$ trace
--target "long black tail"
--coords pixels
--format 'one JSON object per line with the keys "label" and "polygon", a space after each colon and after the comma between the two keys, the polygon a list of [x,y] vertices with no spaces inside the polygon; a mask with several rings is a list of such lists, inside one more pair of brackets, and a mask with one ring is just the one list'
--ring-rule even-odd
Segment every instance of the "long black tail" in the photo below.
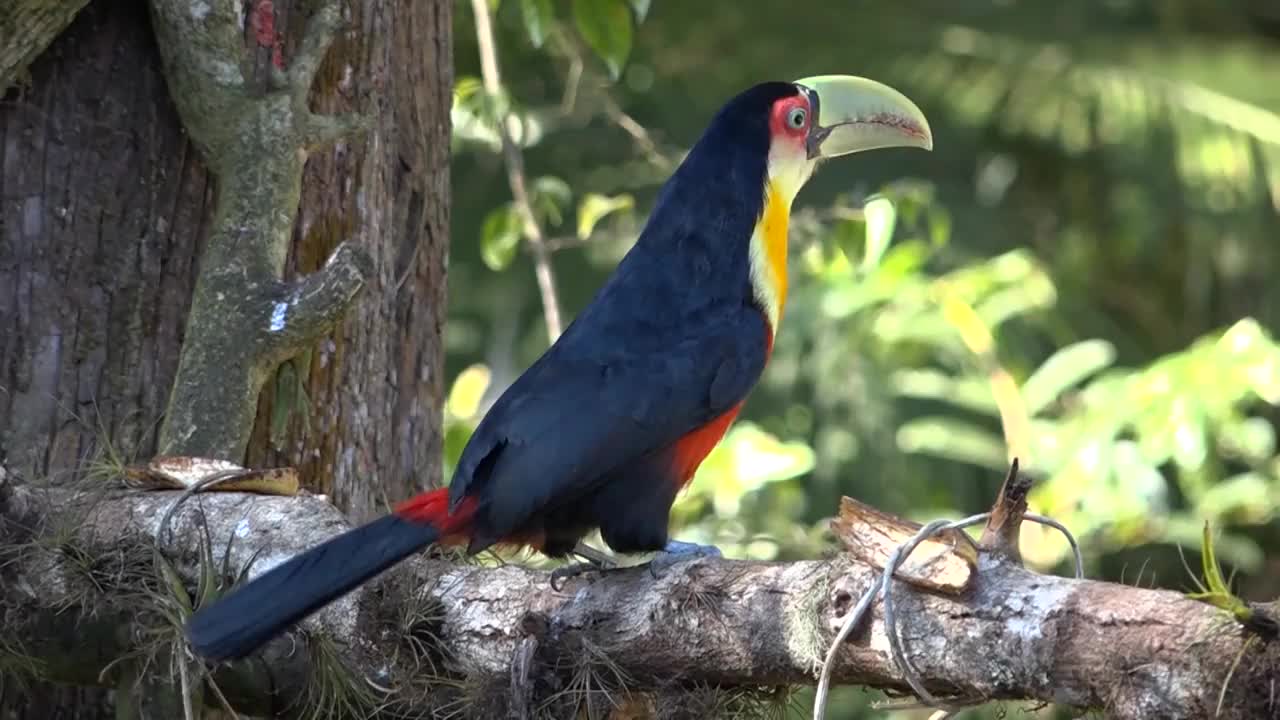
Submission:
{"label": "long black tail", "polygon": [[194,651],[213,661],[238,659],[246,656],[290,626],[411,554],[437,540],[439,533],[432,525],[408,521],[394,515],[389,515],[331,539],[270,570],[227,596],[196,612],[187,623],[186,632]]}

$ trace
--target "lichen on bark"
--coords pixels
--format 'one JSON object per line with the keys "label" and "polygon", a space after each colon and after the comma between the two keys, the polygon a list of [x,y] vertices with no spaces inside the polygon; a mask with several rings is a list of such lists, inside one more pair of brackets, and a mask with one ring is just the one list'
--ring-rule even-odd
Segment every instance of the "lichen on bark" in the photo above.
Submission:
{"label": "lichen on bark", "polygon": [[4,10],[0,14],[0,94],[4,93],[11,85],[25,73],[27,67],[71,22],[83,7],[87,4],[88,0],[6,0]]}
{"label": "lichen on bark", "polygon": [[174,0],[152,0],[152,13],[170,92],[187,131],[216,178],[216,209],[200,266],[177,373],[160,434],[159,453],[241,460],[251,433],[259,392],[277,365],[309,347],[338,321],[373,272],[365,250],[349,244],[340,245],[320,271],[292,283],[281,282],[288,245],[294,228],[307,154],[361,129],[365,122],[358,116],[321,116],[308,109],[308,92],[341,20],[337,1],[321,1],[287,70],[274,67],[264,92],[248,82],[238,6],[234,0],[212,0],[196,4]]}

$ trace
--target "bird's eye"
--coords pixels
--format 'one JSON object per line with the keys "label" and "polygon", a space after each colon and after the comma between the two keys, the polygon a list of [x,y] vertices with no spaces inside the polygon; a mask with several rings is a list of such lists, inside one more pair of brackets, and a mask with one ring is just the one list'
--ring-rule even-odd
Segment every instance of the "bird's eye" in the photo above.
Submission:
{"label": "bird's eye", "polygon": [[796,107],[790,110],[787,116],[787,124],[794,129],[800,129],[804,127],[807,119],[807,113],[804,108]]}

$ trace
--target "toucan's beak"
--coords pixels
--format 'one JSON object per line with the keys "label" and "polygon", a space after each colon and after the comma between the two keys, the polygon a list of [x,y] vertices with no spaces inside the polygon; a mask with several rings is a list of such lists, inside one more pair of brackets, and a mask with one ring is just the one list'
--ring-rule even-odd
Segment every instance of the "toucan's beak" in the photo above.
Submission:
{"label": "toucan's beak", "polygon": [[932,151],[933,141],[928,122],[918,107],[900,92],[884,84],[861,77],[838,75],[825,75],[801,79],[794,83],[808,91],[811,105],[816,110],[817,120],[812,123],[807,143],[809,159],[835,157],[857,152],[890,147],[915,147]]}

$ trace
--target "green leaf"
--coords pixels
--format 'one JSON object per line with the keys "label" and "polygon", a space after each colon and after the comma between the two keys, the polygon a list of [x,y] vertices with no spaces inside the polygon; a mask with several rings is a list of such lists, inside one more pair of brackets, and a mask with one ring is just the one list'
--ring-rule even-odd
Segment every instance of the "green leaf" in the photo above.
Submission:
{"label": "green leaf", "polygon": [[874,197],[865,204],[864,211],[866,230],[866,243],[865,252],[861,266],[864,271],[875,268],[891,243],[896,221],[896,211],[893,202],[885,197]]}
{"label": "green leaf", "polygon": [[532,44],[535,48],[541,48],[545,42],[550,26],[554,19],[554,11],[550,0],[521,0],[521,8],[526,30]]}
{"label": "green leaf", "polygon": [[630,0],[630,3],[635,14],[637,22],[643,22],[647,16],[651,6],[651,0]]}
{"label": "green leaf", "polygon": [[1190,594],[1192,598],[1202,600],[1230,612],[1243,622],[1247,622],[1251,614],[1247,604],[1232,594],[1221,572],[1216,556],[1210,523],[1206,521],[1204,525],[1201,550],[1202,556],[1202,568],[1204,579],[1203,592]]}
{"label": "green leaf", "polygon": [[632,47],[632,18],[623,0],[574,0],[573,9],[575,23],[586,44],[606,63],[613,79],[618,79]]}
{"label": "green leaf", "polygon": [[490,212],[483,222],[480,248],[482,260],[491,270],[500,271],[506,268],[514,258],[521,238],[521,223],[513,205],[506,205]]}
{"label": "green leaf", "polygon": [[1107,341],[1094,339],[1080,342],[1066,346],[1049,357],[1024,383],[1022,393],[1028,412],[1034,416],[1058,400],[1065,391],[1109,366],[1115,360],[1115,348]]}
{"label": "green leaf", "polygon": [[634,205],[634,198],[628,194],[622,194],[614,196],[607,196],[595,193],[588,193],[580,202],[578,210],[577,233],[579,239],[585,240],[589,237],[600,220],[612,213],[623,210],[631,209]]}
{"label": "green leaf", "polygon": [[549,221],[553,226],[559,226],[563,221],[563,211],[571,201],[572,191],[569,185],[560,178],[552,176],[542,176],[533,181],[531,188],[531,202],[537,215],[543,220]]}
{"label": "green leaf", "polygon": [[889,378],[889,387],[899,396],[921,398],[947,403],[993,417],[998,417],[999,410],[989,382],[983,377],[955,377],[939,371],[930,369],[905,369],[892,372]]}
{"label": "green leaf", "polygon": [[945,246],[950,240],[952,232],[952,221],[950,213],[943,207],[930,208],[928,216],[928,227],[930,242],[935,247]]}
{"label": "green leaf", "polygon": [[193,610],[191,598],[180,575],[166,557],[156,554],[156,561],[165,584],[173,599],[178,603],[180,608],[188,614]]}
{"label": "green leaf", "polygon": [[745,422],[732,429],[701,465],[690,489],[690,497],[708,498],[716,515],[723,517],[737,517],[743,498],[769,484],[791,479],[812,471],[815,462],[813,449],[801,442],[786,442],[750,423]]}
{"label": "green leaf", "polygon": [[862,254],[867,235],[865,219],[859,218],[848,218],[839,221],[830,229],[829,236],[851,265]]}
{"label": "green leaf", "polygon": [[966,422],[946,417],[924,417],[904,423],[897,432],[897,445],[903,452],[925,454],[997,470],[1007,466],[1005,445],[1002,439],[991,433]]}
{"label": "green leaf", "polygon": [[1272,511],[1272,505],[1270,501],[1271,484],[1264,474],[1256,472],[1246,472],[1225,479],[1209,488],[1195,503],[1195,512],[1204,517],[1229,517],[1234,523],[1265,523]]}
{"label": "green leaf", "polygon": [[1264,418],[1257,417],[1230,419],[1224,422],[1217,434],[1224,451],[1235,455],[1251,463],[1262,463],[1274,456],[1276,452],[1276,428]]}

